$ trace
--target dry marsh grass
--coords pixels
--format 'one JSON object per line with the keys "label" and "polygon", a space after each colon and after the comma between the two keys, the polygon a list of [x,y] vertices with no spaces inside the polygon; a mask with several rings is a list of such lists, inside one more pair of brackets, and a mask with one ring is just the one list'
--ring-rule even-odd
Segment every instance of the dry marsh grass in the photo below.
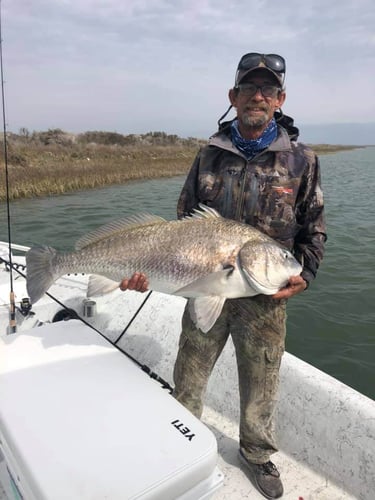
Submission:
{"label": "dry marsh grass", "polygon": [[[8,164],[10,199],[26,198],[60,194],[73,191],[89,189],[114,184],[121,184],[134,180],[168,177],[186,174],[199,148],[205,141],[191,138],[183,139],[160,132],[155,132],[140,136],[122,136],[116,133],[98,132],[88,132],[75,136],[57,129],[38,133],[18,135],[10,134],[8,144]],[[357,146],[323,145],[311,145],[317,154],[327,154],[346,149],[352,149]],[[0,174],[0,200],[6,200],[4,160],[3,159]],[[95,140],[100,142],[87,142]]]}
{"label": "dry marsh grass", "polygon": [[[143,148],[138,147],[116,148],[108,146],[81,149],[73,148],[68,152],[62,151],[57,148],[48,148],[48,151],[27,150],[18,152],[18,160],[13,163],[11,154],[8,163],[10,194],[11,199],[61,194],[71,191],[88,189],[113,184],[120,184],[134,180],[167,177],[185,174],[191,164],[198,148],[160,146]],[[2,168],[0,182],[0,200],[5,200],[5,179],[4,168]]]}

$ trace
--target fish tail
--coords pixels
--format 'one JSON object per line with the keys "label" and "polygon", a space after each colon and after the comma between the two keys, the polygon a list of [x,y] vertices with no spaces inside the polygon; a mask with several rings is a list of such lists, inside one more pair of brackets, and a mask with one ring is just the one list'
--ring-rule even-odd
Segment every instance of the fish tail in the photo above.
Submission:
{"label": "fish tail", "polygon": [[54,248],[47,246],[42,246],[40,247],[32,247],[26,254],[26,266],[27,282],[26,284],[28,295],[32,304],[38,301],[60,275],[55,272],[54,260],[57,252]]}

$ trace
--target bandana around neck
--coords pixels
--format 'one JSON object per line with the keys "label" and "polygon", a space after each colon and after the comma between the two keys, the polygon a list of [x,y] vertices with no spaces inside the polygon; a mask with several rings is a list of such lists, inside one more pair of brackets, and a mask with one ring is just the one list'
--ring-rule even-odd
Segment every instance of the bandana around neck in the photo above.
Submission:
{"label": "bandana around neck", "polygon": [[238,120],[236,119],[232,122],[231,126],[232,142],[240,151],[244,153],[247,159],[250,159],[254,156],[260,151],[266,148],[276,139],[277,135],[277,126],[276,122],[273,117],[272,119],[260,137],[257,139],[252,140],[244,139],[241,135],[238,128]]}

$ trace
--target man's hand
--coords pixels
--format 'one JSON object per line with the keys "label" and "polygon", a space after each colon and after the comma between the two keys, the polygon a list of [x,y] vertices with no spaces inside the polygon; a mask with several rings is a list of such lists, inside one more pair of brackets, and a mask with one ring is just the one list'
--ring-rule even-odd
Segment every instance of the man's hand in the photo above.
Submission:
{"label": "man's hand", "polygon": [[288,284],[283,288],[271,297],[274,299],[287,299],[305,290],[307,286],[306,281],[299,274],[298,276],[292,276],[289,280]]}
{"label": "man's hand", "polygon": [[130,279],[126,278],[124,278],[121,282],[119,286],[120,290],[124,291],[127,290],[133,290],[141,292],[146,292],[148,289],[148,285],[149,287],[148,281],[145,275],[141,273],[134,273],[132,277]]}

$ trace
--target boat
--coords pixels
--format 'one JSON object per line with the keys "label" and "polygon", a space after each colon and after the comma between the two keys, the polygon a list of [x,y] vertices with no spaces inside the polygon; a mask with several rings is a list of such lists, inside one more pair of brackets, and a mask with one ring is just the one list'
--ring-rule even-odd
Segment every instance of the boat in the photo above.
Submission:
{"label": "boat", "polygon": [[[212,374],[207,392],[202,420],[198,420],[171,396],[172,375],[185,299],[154,292],[144,293],[116,291],[91,301],[86,298],[87,275],[68,275],[58,279],[41,300],[31,307],[27,297],[25,282],[25,253],[28,247],[13,245],[10,259],[8,242],[0,242],[0,453],[0,499],[51,500],[96,499],[195,500],[211,498],[215,500],[264,499],[251,483],[238,459],[238,432],[239,410],[238,387],[233,345],[229,340]],[[280,471],[284,486],[284,498],[288,500],[373,500],[375,490],[375,402],[286,351],[282,361],[279,397],[276,419],[280,451],[272,457]],[[10,306],[10,264],[12,268],[16,326],[9,323]]]}

